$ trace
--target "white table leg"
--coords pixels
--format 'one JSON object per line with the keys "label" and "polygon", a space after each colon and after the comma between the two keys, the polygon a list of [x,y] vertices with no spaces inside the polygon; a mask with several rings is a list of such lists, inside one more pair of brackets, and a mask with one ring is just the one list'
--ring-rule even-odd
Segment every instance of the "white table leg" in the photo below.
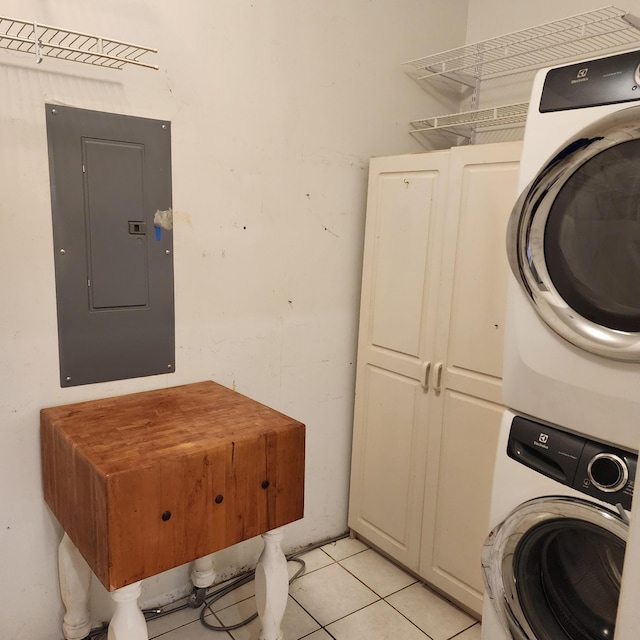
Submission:
{"label": "white table leg", "polygon": [[85,638],[89,635],[91,628],[91,623],[88,605],[91,576],[91,570],[67,534],[65,533],[59,547],[58,555],[59,565],[59,578],[61,595],[66,611],[63,620],[63,635],[68,640],[80,640]]}
{"label": "white table leg", "polygon": [[108,632],[108,640],[148,640],[148,631],[145,618],[137,603],[139,597],[141,593],[141,588],[142,582],[140,581],[113,591],[111,596],[115,603],[115,609],[114,614],[110,622]]}
{"label": "white table leg", "polygon": [[288,593],[288,581],[287,562],[280,544],[283,537],[283,529],[279,528],[262,535],[264,547],[256,567],[255,578],[255,589],[257,610],[262,626],[259,636],[259,640],[284,640],[281,625],[287,603]]}
{"label": "white table leg", "polygon": [[189,597],[189,603],[192,608],[197,608],[204,603],[207,589],[214,584],[216,575],[214,567],[212,554],[195,560],[191,572],[191,580],[194,588]]}
{"label": "white table leg", "polygon": [[207,588],[214,584],[215,578],[215,571],[212,556],[210,555],[195,560],[191,572],[191,581],[196,588]]}

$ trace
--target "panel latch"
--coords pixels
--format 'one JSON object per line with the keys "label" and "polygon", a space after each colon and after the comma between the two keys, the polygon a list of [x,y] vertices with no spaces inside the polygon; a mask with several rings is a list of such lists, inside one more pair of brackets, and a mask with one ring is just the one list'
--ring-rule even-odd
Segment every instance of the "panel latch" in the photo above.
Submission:
{"label": "panel latch", "polygon": [[134,235],[146,235],[146,222],[134,221],[128,221],[129,234]]}

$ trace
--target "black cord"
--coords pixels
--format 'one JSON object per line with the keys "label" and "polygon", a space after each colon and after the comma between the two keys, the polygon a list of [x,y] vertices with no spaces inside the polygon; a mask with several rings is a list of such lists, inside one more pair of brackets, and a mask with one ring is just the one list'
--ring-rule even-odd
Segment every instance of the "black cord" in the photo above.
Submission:
{"label": "black cord", "polygon": [[[241,622],[228,626],[221,626],[213,625],[205,619],[207,610],[215,615],[212,608],[213,604],[229,593],[233,591],[237,588],[255,579],[255,573],[253,572],[245,576],[216,592],[212,597],[205,600],[204,605],[200,613],[200,620],[203,626],[212,631],[231,631],[242,627],[255,619],[258,615],[257,611]],[[304,561],[294,556],[289,556],[286,561],[298,562],[301,566],[289,580],[289,584],[302,575],[306,568]]]}
{"label": "black cord", "polygon": [[[204,601],[200,614],[200,622],[209,630],[222,632],[235,630],[244,626],[254,620],[258,615],[257,611],[241,622],[228,626],[219,626],[213,625],[205,620],[207,610],[215,615],[212,607],[214,603],[241,586],[255,579],[255,571],[252,570],[233,580],[228,584],[212,592]],[[305,562],[298,557],[313,550],[338,541],[347,537],[349,533],[345,533],[338,536],[310,545],[299,551],[286,557],[287,562],[292,561],[301,565],[289,580],[289,584],[304,574],[306,567]],[[159,607],[142,610],[146,620],[151,621],[177,612],[190,607],[189,603],[165,610]],[[92,630],[85,640],[103,640],[107,637],[108,626]],[[176,601],[189,598],[188,595]]]}
{"label": "black cord", "polygon": [[[212,597],[205,599],[204,605],[200,613],[200,620],[203,626],[212,631],[218,631],[222,632],[235,630],[244,626],[256,618],[258,615],[257,611],[241,622],[228,626],[223,625],[221,626],[213,625],[205,620],[207,610],[214,614],[212,605],[226,595],[243,585],[253,580],[255,576],[255,571],[252,571],[241,577],[217,591],[215,591]],[[293,554],[286,556],[286,560],[299,563],[301,566],[289,580],[289,584],[305,573],[306,567],[305,562],[298,557],[313,550],[342,539],[348,536],[348,532],[321,542],[310,545],[299,551]]]}

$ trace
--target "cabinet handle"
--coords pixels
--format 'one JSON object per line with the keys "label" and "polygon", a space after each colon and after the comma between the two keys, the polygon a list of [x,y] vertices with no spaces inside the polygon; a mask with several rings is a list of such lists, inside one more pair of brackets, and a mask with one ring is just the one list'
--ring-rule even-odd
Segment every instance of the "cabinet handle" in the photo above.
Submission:
{"label": "cabinet handle", "polygon": [[422,366],[423,366],[423,370],[422,385],[424,392],[429,392],[429,379],[431,368],[431,362],[424,362]]}
{"label": "cabinet handle", "polygon": [[442,362],[436,364],[434,371],[434,389],[436,393],[439,393],[441,390],[442,375],[443,363]]}

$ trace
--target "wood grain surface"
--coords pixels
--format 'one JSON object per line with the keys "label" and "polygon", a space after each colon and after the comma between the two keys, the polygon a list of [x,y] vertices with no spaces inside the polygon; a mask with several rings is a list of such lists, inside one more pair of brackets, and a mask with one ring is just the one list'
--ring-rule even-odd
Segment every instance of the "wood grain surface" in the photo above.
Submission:
{"label": "wood grain surface", "polygon": [[156,574],[283,525],[303,517],[305,428],[302,423],[209,380],[177,387],[43,409],[41,413],[41,440],[44,495],[46,502],[105,587],[110,591]]}

